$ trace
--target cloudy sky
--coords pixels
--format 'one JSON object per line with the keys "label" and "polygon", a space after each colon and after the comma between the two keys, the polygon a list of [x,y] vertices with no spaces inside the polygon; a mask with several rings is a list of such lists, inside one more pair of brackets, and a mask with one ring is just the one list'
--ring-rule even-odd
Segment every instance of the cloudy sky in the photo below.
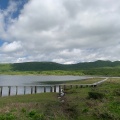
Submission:
{"label": "cloudy sky", "polygon": [[120,60],[120,0],[0,0],[0,63],[14,63],[18,62],[39,61],[50,61],[64,64],[68,64],[82,62],[86,62],[100,60],[109,60],[113,61]]}

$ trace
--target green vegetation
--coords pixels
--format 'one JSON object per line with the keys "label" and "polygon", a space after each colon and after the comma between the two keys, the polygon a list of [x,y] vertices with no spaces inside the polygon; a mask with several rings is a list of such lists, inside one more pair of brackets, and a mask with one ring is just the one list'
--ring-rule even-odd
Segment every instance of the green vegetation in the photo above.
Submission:
{"label": "green vegetation", "polygon": [[[56,93],[44,93],[38,94],[26,95],[22,96],[22,95],[18,96],[6,97],[1,97],[0,100],[0,120],[89,120],[120,120],[120,78],[109,78],[107,81],[96,87],[92,87],[76,88],[77,87],[68,88],[65,90],[65,94],[62,98],[58,99],[58,94]],[[95,82],[95,78],[92,79],[86,80],[85,81],[89,83],[87,84]],[[61,100],[65,100],[62,103]],[[98,77],[97,81],[100,80]],[[81,82],[82,84],[82,81],[78,81]]]}
{"label": "green vegetation", "polygon": [[89,100],[90,98],[95,99],[100,99],[104,98],[104,94],[103,93],[91,91],[92,92],[88,92],[88,96]]}
{"label": "green vegetation", "polygon": [[111,76],[120,76],[120,68],[114,67],[110,67],[112,68],[97,68],[85,70],[83,70],[83,73],[86,75],[98,75]]}
{"label": "green vegetation", "polygon": [[64,81],[46,81],[40,83],[44,84],[92,84],[101,80],[103,80],[103,78],[97,78],[95,77],[93,78],[81,80],[76,80],[72,81],[74,80]]}
{"label": "green vegetation", "polygon": [[[68,105],[71,109],[71,111],[77,111],[78,114],[74,114],[77,115],[72,119],[79,120],[88,120],[86,119],[93,120],[98,120],[96,119],[103,120],[120,120],[120,87],[120,78],[116,79],[111,78],[106,81],[106,82],[99,86],[94,88],[87,87],[87,88],[75,88],[69,89],[68,87],[65,91],[66,94],[64,98],[65,102],[64,104],[70,104]],[[69,106],[71,106],[76,106],[73,108]]]}
{"label": "green vegetation", "polygon": [[0,74],[27,74],[48,75],[96,75],[113,76],[120,76],[120,61],[110,62],[112,61],[102,61],[98,60],[100,61],[91,62],[87,62],[74,64],[64,65],[65,64],[60,64],[52,62],[29,62],[23,63],[5,64],[0,64]]}
{"label": "green vegetation", "polygon": [[59,110],[60,103],[57,97],[57,94],[55,93],[42,93],[40,94],[20,96],[4,97],[3,96],[0,100],[0,120],[46,120],[50,118],[52,119],[54,117],[51,115],[56,114],[57,117],[57,114],[59,114],[54,112],[58,109]]}
{"label": "green vegetation", "polygon": [[101,80],[103,80],[103,78],[98,78],[95,77],[87,79],[83,80],[79,80],[69,81],[67,82],[66,80],[64,84],[92,84]]}

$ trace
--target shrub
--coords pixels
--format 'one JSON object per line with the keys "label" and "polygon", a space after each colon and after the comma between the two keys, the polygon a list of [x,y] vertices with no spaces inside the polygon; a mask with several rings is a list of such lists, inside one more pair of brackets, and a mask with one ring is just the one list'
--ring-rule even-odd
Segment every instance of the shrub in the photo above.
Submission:
{"label": "shrub", "polygon": [[26,109],[24,108],[22,108],[21,111],[22,113],[26,113]]}
{"label": "shrub", "polygon": [[36,120],[45,120],[44,114],[40,113],[42,114],[38,114],[38,113],[34,115],[33,119]]}
{"label": "shrub", "polygon": [[95,92],[88,92],[89,99],[90,98],[97,99],[101,99],[105,96],[104,95],[103,93]]}
{"label": "shrub", "polygon": [[17,118],[12,114],[10,113],[6,113],[8,114],[0,115],[0,120],[15,120]]}
{"label": "shrub", "polygon": [[82,111],[82,113],[86,113],[90,110],[88,108],[84,108]]}
{"label": "shrub", "polygon": [[66,91],[65,92],[65,93],[70,94],[77,93],[76,89],[70,89]]}
{"label": "shrub", "polygon": [[118,117],[111,113],[110,111],[104,109],[102,110],[96,110],[94,113],[94,115],[98,118],[102,120],[118,120]]}
{"label": "shrub", "polygon": [[77,117],[78,113],[78,106],[77,108],[78,105],[71,103],[70,104],[68,103],[64,105],[64,107],[65,113],[69,114],[69,117],[73,118]]}
{"label": "shrub", "polygon": [[33,110],[28,113],[28,114],[31,119],[32,117],[32,120],[45,120],[44,114],[42,113],[38,113],[34,110]]}
{"label": "shrub", "polygon": [[113,91],[115,95],[120,96],[120,89],[116,89]]}
{"label": "shrub", "polygon": [[34,114],[38,113],[34,110],[33,110],[28,113],[29,117],[32,117],[36,115]]}

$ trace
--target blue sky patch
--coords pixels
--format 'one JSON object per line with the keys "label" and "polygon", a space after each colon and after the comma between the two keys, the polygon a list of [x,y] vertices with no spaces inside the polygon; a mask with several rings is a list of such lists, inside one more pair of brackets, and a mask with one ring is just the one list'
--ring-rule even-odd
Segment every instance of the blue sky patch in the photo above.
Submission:
{"label": "blue sky patch", "polygon": [[18,1],[17,11],[16,11],[12,14],[12,18],[17,18],[19,16],[20,12],[23,8],[24,6],[28,1],[29,0],[21,0],[23,1],[19,0]]}
{"label": "blue sky patch", "polygon": [[6,9],[9,3],[9,0],[0,0],[0,9],[2,10]]}
{"label": "blue sky patch", "polygon": [[[22,10],[24,6],[28,1],[29,0],[11,0],[12,1],[17,3],[17,10],[13,13],[11,15],[12,18],[15,18],[19,16],[21,8]],[[0,0],[0,9],[3,10],[7,9],[9,5],[10,1],[10,0],[4,0]]]}
{"label": "blue sky patch", "polygon": [[2,46],[5,41],[1,40],[0,41],[0,46]]}

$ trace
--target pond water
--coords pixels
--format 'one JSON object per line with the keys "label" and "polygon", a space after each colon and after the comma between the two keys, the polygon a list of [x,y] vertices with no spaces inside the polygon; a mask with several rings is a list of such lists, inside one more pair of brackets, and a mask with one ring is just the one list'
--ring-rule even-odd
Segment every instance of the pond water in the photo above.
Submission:
{"label": "pond water", "polygon": [[43,83],[41,82],[50,81],[64,81],[75,80],[79,80],[86,79],[89,77],[85,76],[67,76],[69,75],[65,76],[44,76],[30,75],[23,75],[25,76],[21,75],[0,75],[0,86],[13,86],[28,85],[40,85]]}
{"label": "pond water", "polygon": [[[84,76],[67,76],[69,75],[65,76],[45,76],[29,75],[0,75],[0,86],[2,86],[2,96],[7,96],[8,94],[9,88],[6,86],[14,86],[12,87],[11,88],[11,95],[15,95],[16,93],[16,86],[20,86],[17,88],[18,93],[16,94],[24,94],[24,88],[23,86],[28,86],[28,87],[26,87],[26,94],[30,94],[31,92],[31,86],[30,88],[29,86],[34,85],[42,85],[43,83],[44,82],[45,82],[44,85],[49,85],[49,81],[54,81],[52,82],[59,81],[59,85],[61,81],[62,82],[65,81],[77,80],[81,80],[89,78],[90,77]],[[39,93],[44,91],[44,87],[37,87],[37,92]],[[46,87],[46,92],[49,92],[50,91],[50,87]],[[56,89],[58,92],[58,87]],[[33,92],[34,90],[36,88],[33,88]]]}

